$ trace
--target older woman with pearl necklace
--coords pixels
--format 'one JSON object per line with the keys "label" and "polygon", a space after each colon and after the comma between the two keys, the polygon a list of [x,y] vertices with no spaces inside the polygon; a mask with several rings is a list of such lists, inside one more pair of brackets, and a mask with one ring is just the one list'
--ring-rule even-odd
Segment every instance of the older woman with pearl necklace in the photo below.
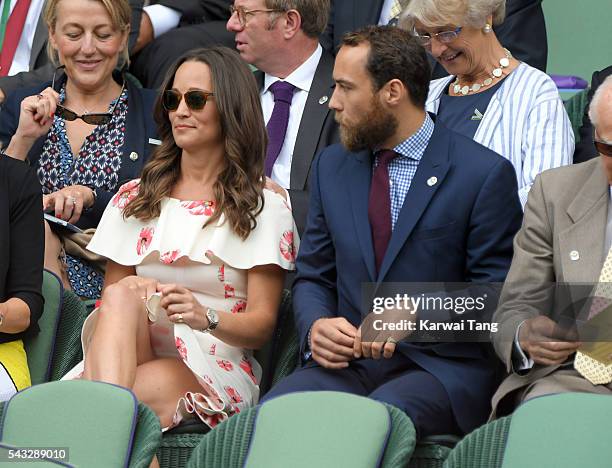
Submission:
{"label": "older woman with pearl necklace", "polygon": [[447,70],[450,76],[432,81],[426,107],[428,111],[437,115],[436,121],[478,142],[502,155],[512,162],[516,172],[521,203],[526,203],[528,192],[536,176],[543,170],[569,164],[574,150],[574,137],[572,127],[555,84],[546,74],[514,58],[511,51],[504,48],[492,28],[504,20],[506,0],[412,0],[403,13],[401,25],[411,31],[436,60]]}

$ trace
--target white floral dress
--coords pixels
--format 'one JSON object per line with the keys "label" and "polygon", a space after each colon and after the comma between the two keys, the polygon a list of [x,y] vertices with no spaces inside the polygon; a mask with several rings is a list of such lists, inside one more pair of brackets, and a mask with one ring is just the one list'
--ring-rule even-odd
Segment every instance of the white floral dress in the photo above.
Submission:
{"label": "white floral dress", "polygon": [[[182,201],[168,197],[162,201],[160,217],[145,223],[133,217],[123,219],[122,210],[137,195],[139,180],[134,180],[122,186],[107,207],[88,249],[123,265],[134,265],[138,276],[155,278],[162,283],[176,283],[189,289],[201,304],[214,309],[234,313],[244,312],[247,304],[247,270],[257,265],[276,264],[287,270],[293,270],[299,239],[289,206],[281,196],[269,190],[264,190],[265,201],[263,210],[257,217],[257,226],[244,241],[232,232],[223,215],[216,224],[201,228],[215,210],[214,203],[207,201]],[[174,356],[182,360],[194,374],[202,388],[186,394],[179,400],[171,428],[184,419],[197,416],[211,428],[230,416],[258,403],[261,368],[249,350],[230,346],[210,334],[191,329],[187,324],[172,324],[170,328],[154,324],[150,325],[151,347],[158,357]],[[85,355],[97,315],[96,309],[84,324],[82,336],[83,349]],[[82,370],[81,363],[64,378],[76,378]]]}

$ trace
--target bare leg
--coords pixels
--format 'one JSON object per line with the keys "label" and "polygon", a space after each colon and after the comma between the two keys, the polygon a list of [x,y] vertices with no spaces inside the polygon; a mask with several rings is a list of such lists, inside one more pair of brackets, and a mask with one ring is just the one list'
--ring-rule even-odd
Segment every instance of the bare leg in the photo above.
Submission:
{"label": "bare leg", "polygon": [[102,298],[102,304],[98,313],[97,323],[86,354],[83,378],[90,380],[97,380],[132,388],[136,377],[136,370],[137,366],[155,358],[154,354],[151,348],[147,316],[143,300],[136,292],[121,284],[112,284],[105,289]]}
{"label": "bare leg", "polygon": [[47,221],[44,222],[45,228],[45,248],[44,267],[55,274],[61,279],[65,289],[71,290],[71,288],[65,269],[60,259],[60,255],[62,248],[62,244],[60,238],[53,232]]}
{"label": "bare leg", "polygon": [[133,390],[138,399],[149,406],[158,416],[162,427],[170,426],[176,409],[177,402],[185,393],[190,391],[195,392],[202,388],[194,375],[181,360],[174,358],[164,358],[150,361],[138,366],[136,373],[136,378]]}

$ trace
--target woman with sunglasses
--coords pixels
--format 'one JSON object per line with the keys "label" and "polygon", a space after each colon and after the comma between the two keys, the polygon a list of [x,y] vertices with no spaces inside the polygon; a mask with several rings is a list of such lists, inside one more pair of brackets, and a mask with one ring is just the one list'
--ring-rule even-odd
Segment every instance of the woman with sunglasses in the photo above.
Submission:
{"label": "woman with sunglasses", "polygon": [[446,70],[450,76],[432,81],[426,105],[426,110],[438,115],[436,121],[478,142],[507,158],[515,167],[521,203],[525,205],[529,190],[537,174],[549,168],[570,164],[574,149],[574,137],[572,127],[554,82],[544,73],[514,58],[511,51],[504,48],[495,35],[493,26],[502,23],[505,13],[506,0],[412,0],[402,15],[401,25],[412,32],[430,53]]}
{"label": "woman with sunglasses", "polygon": [[150,141],[156,134],[152,113],[155,97],[154,91],[139,89],[115,70],[127,62],[127,42],[131,11],[127,0],[49,0],[43,13],[49,29],[49,56],[58,66],[51,83],[18,91],[8,96],[0,113],[0,140],[7,154],[18,159],[27,160],[36,171],[42,187],[44,209],[56,217],[76,225],[86,232],[75,234],[46,226],[45,247],[45,267],[62,277],[65,286],[84,298],[98,298],[101,293],[104,262],[84,249],[106,206],[122,183],[139,175],[151,149]]}
{"label": "woman with sunglasses", "polygon": [[139,399],[156,411],[164,428],[178,424],[184,418],[198,418],[210,427],[258,402],[261,369],[250,351],[261,347],[273,334],[285,271],[294,269],[298,238],[290,209],[281,195],[265,188],[264,167],[267,136],[256,82],[250,70],[235,51],[219,47],[190,51],[170,69],[155,109],[162,143],[145,166],[141,178],[125,184],[109,204],[88,249],[109,259],[101,305],[83,325],[84,362],[69,374],[68,379],[82,373],[83,378],[109,382],[133,389]]}

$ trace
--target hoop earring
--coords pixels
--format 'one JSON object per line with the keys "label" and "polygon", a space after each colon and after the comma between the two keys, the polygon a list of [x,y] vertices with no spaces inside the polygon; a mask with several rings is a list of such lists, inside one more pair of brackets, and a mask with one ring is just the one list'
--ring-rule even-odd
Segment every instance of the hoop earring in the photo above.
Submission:
{"label": "hoop earring", "polygon": [[483,32],[486,34],[490,33],[492,30],[492,29],[491,25],[487,23],[487,25],[486,23],[483,29]]}

